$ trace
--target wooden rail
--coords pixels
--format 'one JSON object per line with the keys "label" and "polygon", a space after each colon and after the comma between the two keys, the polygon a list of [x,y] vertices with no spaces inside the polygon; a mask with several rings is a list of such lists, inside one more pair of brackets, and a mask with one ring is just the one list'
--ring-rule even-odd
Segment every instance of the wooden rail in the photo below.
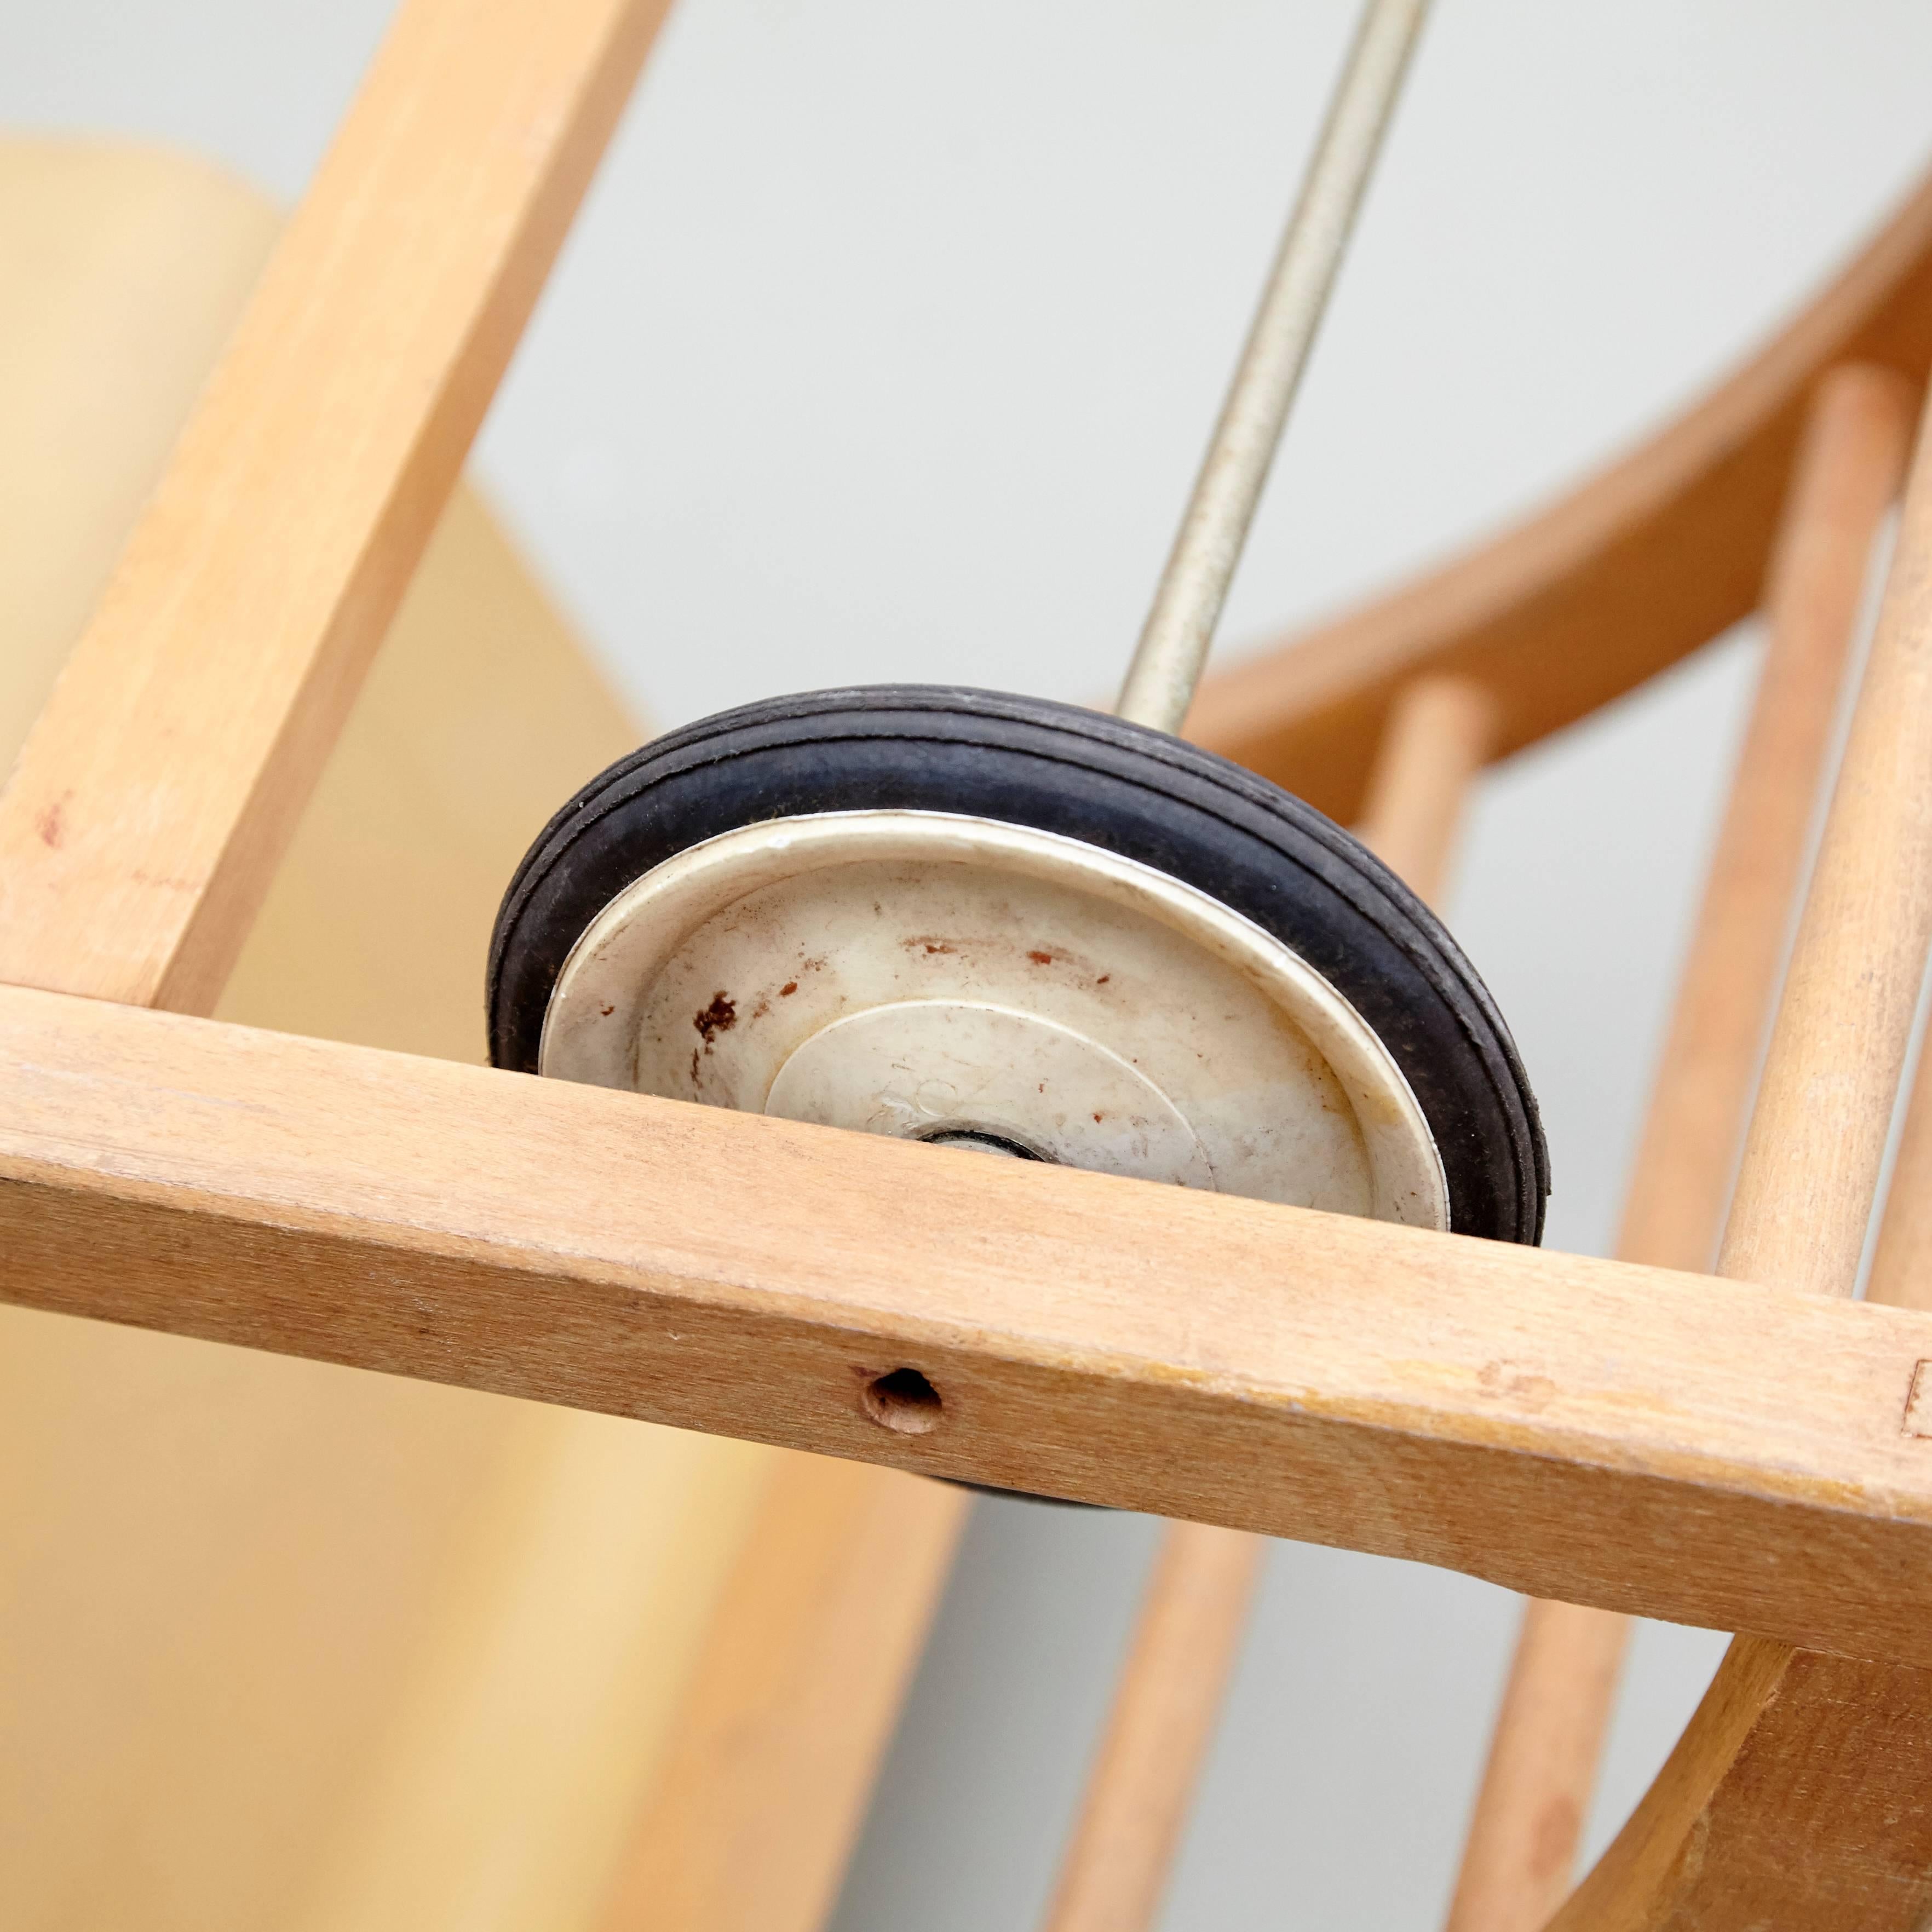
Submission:
{"label": "wooden rail", "polygon": [[[1898,544],[1774,1028],[1719,1259],[1720,1274],[1786,1285],[1825,1298],[1854,1292],[1932,932],[1932,438],[1922,424],[1903,506]],[[1729,1652],[1695,1720],[1617,1840],[1555,1922],[1567,1932],[1696,1924],[1706,1932],[1748,1932],[1770,1922],[1802,1932],[1856,1924],[1864,1932],[1917,1932],[1932,1904],[1932,1674],[1900,1655],[1884,1662],[1811,1657],[1742,1638]],[[1916,1395],[1902,1421],[1908,1433],[1924,1425]]]}
{"label": "wooden rail", "polygon": [[[1932,1446],[1912,1394],[1932,1356],[1932,1316],[1449,1236],[1060,1168],[1022,1164],[15,988],[0,994],[0,1292],[20,1303],[940,1473],[1412,1558],[1547,1594],[1856,1652],[1932,1663]],[[868,1382],[903,1367],[924,1374],[938,1394],[927,1432],[905,1433],[868,1419]]]}
{"label": "wooden rail", "polygon": [[1259,771],[1348,823],[1359,812],[1390,704],[1414,676],[1437,672],[1475,683],[1496,704],[1498,758],[1586,716],[1750,615],[1761,598],[1780,508],[1815,385],[1834,368],[1850,362],[1886,367],[1922,388],[1932,366],[1932,178],[1918,185],[1869,242],[1780,333],[1689,410],[1532,517],[1394,590],[1208,676],[1188,718],[1187,735]]}

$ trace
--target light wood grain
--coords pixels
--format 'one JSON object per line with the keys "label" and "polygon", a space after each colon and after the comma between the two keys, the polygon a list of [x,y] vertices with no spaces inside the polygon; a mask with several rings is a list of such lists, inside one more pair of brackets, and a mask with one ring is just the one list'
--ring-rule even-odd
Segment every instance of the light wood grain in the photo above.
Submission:
{"label": "light wood grain", "polygon": [[1568,1893],[1628,1640],[1629,1618],[1618,1613],[1540,1598],[1526,1603],[1446,1922],[1451,1932],[1537,1932]]}
{"label": "light wood grain", "polygon": [[787,1457],[778,1466],[721,1606],[603,1924],[613,1932],[814,1932],[830,1913],[971,1499],[968,1492],[898,1473],[818,1458]]}
{"label": "light wood grain", "polygon": [[1725,1275],[1843,1295],[1853,1292],[1932,929],[1932,456],[1923,440],[1905,505],[1897,551],[1765,1064],[1718,1267]]}
{"label": "light wood grain", "polygon": [[[1771,578],[1766,657],[1720,829],[1631,1178],[1617,1251],[1624,1260],[1698,1270],[1709,1265],[1720,1228],[1810,828],[1834,712],[1875,536],[1901,477],[1910,434],[1912,397],[1889,372],[1856,369],[1838,371],[1821,386],[1787,506]],[[1527,1605],[1448,1918],[1449,1932],[1535,1932],[1562,1902],[1594,1783],[1628,1632],[1622,1618],[1576,1606],[1535,1600]]]}
{"label": "light wood grain", "polygon": [[1820,388],[1774,558],[1768,595],[1766,658],[1718,839],[1633,1172],[1617,1248],[1622,1258],[1655,1265],[1701,1270],[1713,1261],[1805,858],[1840,688],[1878,532],[1903,478],[1916,406],[1916,394],[1886,371],[1852,368],[1835,372]]}
{"label": "light wood grain", "polygon": [[1505,755],[1593,711],[1719,634],[1756,608],[1813,388],[1826,372],[1848,361],[1883,364],[1921,386],[1932,363],[1932,180],[1918,186],[1874,239],[1783,332],[1702,400],[1634,450],[1520,525],[1364,606],[1208,675],[1187,720],[1187,735],[1284,784],[1345,823],[1358,815],[1391,701],[1406,683],[1430,672],[1466,679],[1489,691],[1499,708],[1496,755]]}
{"label": "light wood grain", "polygon": [[1378,754],[1358,836],[1426,902],[1439,908],[1447,895],[1450,866],[1471,784],[1485,762],[1496,729],[1494,702],[1481,688],[1466,682],[1433,676],[1420,679],[1400,692],[1391,708],[1385,741]]}
{"label": "light wood grain", "polygon": [[1874,1252],[1866,1295],[1874,1302],[1932,1310],[1932,1060],[1922,1054],[1904,1120],[1898,1156]]}
{"label": "light wood grain", "polygon": [[0,980],[200,1012],[212,1009],[370,659],[400,598],[664,9],[652,0],[409,0],[262,281],[0,800]]}
{"label": "light wood grain", "polygon": [[[1917,1364],[1932,1357],[1932,1317],[895,1142],[19,989],[0,991],[0,1292],[16,1301],[916,1469],[1431,1562],[1539,1594],[1907,1660],[1932,1661],[1932,1445],[1900,1430]],[[878,1426],[860,1400],[866,1378],[904,1365],[928,1375],[946,1405],[940,1426],[915,1437]]]}
{"label": "light wood grain", "polygon": [[[1887,586],[1770,1042],[1720,1255],[1719,1273],[1796,1288],[1822,1302],[1852,1293],[1932,925],[1932,436],[1922,428]],[[1932,1902],[1932,1680],[1918,1657],[1879,1662],[1813,1658],[1784,1646],[1740,1639],[1732,1646],[1691,1725],[1617,1840],[1553,1923],[1558,1929],[1700,1928],[1701,1932],[1750,1932],[1768,1920],[1797,1932],[1916,1932]],[[1916,1405],[1911,1390],[1898,1422],[1903,1439],[1918,1441]],[[1790,1382],[1766,1378],[1766,1402],[1788,1400]]]}
{"label": "light wood grain", "polygon": [[1185,1522],[1166,1529],[1046,1923],[1047,1932],[1136,1932],[1155,1923],[1244,1634],[1265,1542],[1244,1532]]}
{"label": "light wood grain", "polygon": [[[671,1715],[760,1474],[778,1451],[9,1307],[0,1316],[0,1886],[8,1932],[129,1926],[142,1932],[256,1932],[270,1899],[278,1928],[343,1932],[463,1919],[472,1932],[548,1932],[598,1894]],[[478,968],[503,879],[559,797],[636,739],[625,716],[478,499],[458,486],[313,797],[223,1000],[231,1017],[423,1052],[482,1056]],[[280,218],[263,197],[200,160],[134,144],[0,136],[0,764],[10,762],[89,610],[273,244]]]}
{"label": "light wood grain", "polygon": [[1918,1932],[1932,1900],[1932,1673],[1922,1667],[1844,1659],[1748,1637],[1736,1640],[1686,1732],[1627,1826],[1554,1922],[1551,1932],[1608,1932],[1611,1928],[1658,1928],[1658,1932]]}

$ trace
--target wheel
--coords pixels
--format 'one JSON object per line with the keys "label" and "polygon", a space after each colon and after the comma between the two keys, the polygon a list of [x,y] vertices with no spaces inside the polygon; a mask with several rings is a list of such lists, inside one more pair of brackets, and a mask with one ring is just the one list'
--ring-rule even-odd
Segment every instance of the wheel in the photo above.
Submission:
{"label": "wheel", "polygon": [[1070,706],[951,687],[888,686],[790,696],[724,713],[660,739],[605,771],[556,814],[510,883],[492,940],[488,991],[490,1052],[500,1066],[1521,1242],[1538,1240],[1548,1180],[1537,1108],[1507,1029],[1480,980],[1436,918],[1364,848],[1311,808],[1236,766],[1162,734]]}

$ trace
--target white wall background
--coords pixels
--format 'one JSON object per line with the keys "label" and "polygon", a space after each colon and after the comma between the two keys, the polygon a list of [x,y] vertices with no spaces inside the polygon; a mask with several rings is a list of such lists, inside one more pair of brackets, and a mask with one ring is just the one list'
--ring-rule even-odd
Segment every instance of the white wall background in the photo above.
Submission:
{"label": "white wall background", "polygon": [[[621,681],[663,724],[776,690],[886,676],[956,680],[1088,699],[1114,686],[1354,13],[1348,0],[682,0],[480,445],[481,471]],[[1759,335],[1838,259],[1932,152],[1932,11],[1912,0],[1627,0],[1615,7],[1440,0],[1225,626],[1229,653],[1472,536],[1665,416]],[[1168,1926],[1423,1927],[1440,1915],[1514,1624],[1514,1603],[1486,1586],[1389,1562],[1280,1546],[1172,1901]],[[1544,1103],[1556,1170],[1552,1245],[1604,1248],[1753,662],[1743,636],[1486,783],[1453,921],[1512,1021]],[[1036,1918],[1152,1540],[1146,1522],[999,1504],[979,1514],[840,1910],[838,1932],[986,1932]],[[202,150],[290,198],[300,193],[388,10],[364,0],[0,0],[0,124],[138,134]],[[1640,1636],[1591,1839],[1603,1843],[1661,1756],[1715,1660],[1710,1636],[1648,1626]]]}

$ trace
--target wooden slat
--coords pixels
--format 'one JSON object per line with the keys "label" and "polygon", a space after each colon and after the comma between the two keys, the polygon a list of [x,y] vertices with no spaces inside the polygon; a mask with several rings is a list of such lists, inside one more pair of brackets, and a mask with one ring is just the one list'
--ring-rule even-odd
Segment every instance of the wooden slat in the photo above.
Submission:
{"label": "wooden slat", "polygon": [[[1794,1285],[1822,1302],[1852,1292],[1932,927],[1932,412],[1914,456],[1894,557],[1768,1051],[1718,1265],[1721,1274]],[[1742,1639],[1728,1652],[1694,1723],[1614,1844],[1554,1924],[1628,1932],[1696,1925],[1703,1932],[1754,1932],[1771,1917],[1791,1932],[1916,1932],[1932,1904],[1932,1674],[1918,1656],[1853,1663]],[[1906,1441],[1925,1426],[1916,1377],[1898,1424]],[[1766,1401],[1786,1400],[1790,1384],[1768,1378]]]}
{"label": "wooden slat", "polygon": [[[0,993],[0,1293],[19,1302],[910,1468],[1389,1554],[1469,1571],[1523,1590],[1859,1652],[1932,1664],[1932,1443],[1900,1430],[1917,1364],[1932,1358],[1932,1317],[964,1154],[15,988]],[[942,1398],[940,1425],[914,1436],[870,1421],[860,1398],[866,1378],[903,1366],[926,1374]]]}
{"label": "wooden slat", "polygon": [[0,980],[196,1012],[212,1006],[374,650],[397,607],[662,14],[666,0],[408,0],[185,431],[87,634],[75,651],[0,800]]}
{"label": "wooden slat", "polygon": [[1872,1301],[1920,1309],[1932,1309],[1932,1058],[1922,1054],[1907,1108],[1866,1294]]}
{"label": "wooden slat", "polygon": [[1922,386],[1932,361],[1932,178],[1919,184],[1873,242],[1784,330],[1697,406],[1524,524],[1384,596],[1208,676],[1190,716],[1186,734],[1285,784],[1345,823],[1357,816],[1394,695],[1416,676],[1438,672],[1479,683],[1498,704],[1498,756],[1577,720],[1714,637],[1756,608],[1812,388],[1825,372],[1847,361],[1885,364]]}
{"label": "wooden slat", "polygon": [[[1632,1176],[1617,1252],[1623,1259],[1654,1265],[1700,1270],[1710,1264],[1724,1214],[1874,538],[1900,480],[1910,434],[1912,395],[1888,371],[1839,370],[1821,387],[1782,529],[1772,581],[1766,658],[1718,838]],[[1448,1919],[1450,1932],[1535,1932],[1569,1889],[1628,1632],[1622,1617],[1573,1605],[1534,1600],[1526,1610]]]}

